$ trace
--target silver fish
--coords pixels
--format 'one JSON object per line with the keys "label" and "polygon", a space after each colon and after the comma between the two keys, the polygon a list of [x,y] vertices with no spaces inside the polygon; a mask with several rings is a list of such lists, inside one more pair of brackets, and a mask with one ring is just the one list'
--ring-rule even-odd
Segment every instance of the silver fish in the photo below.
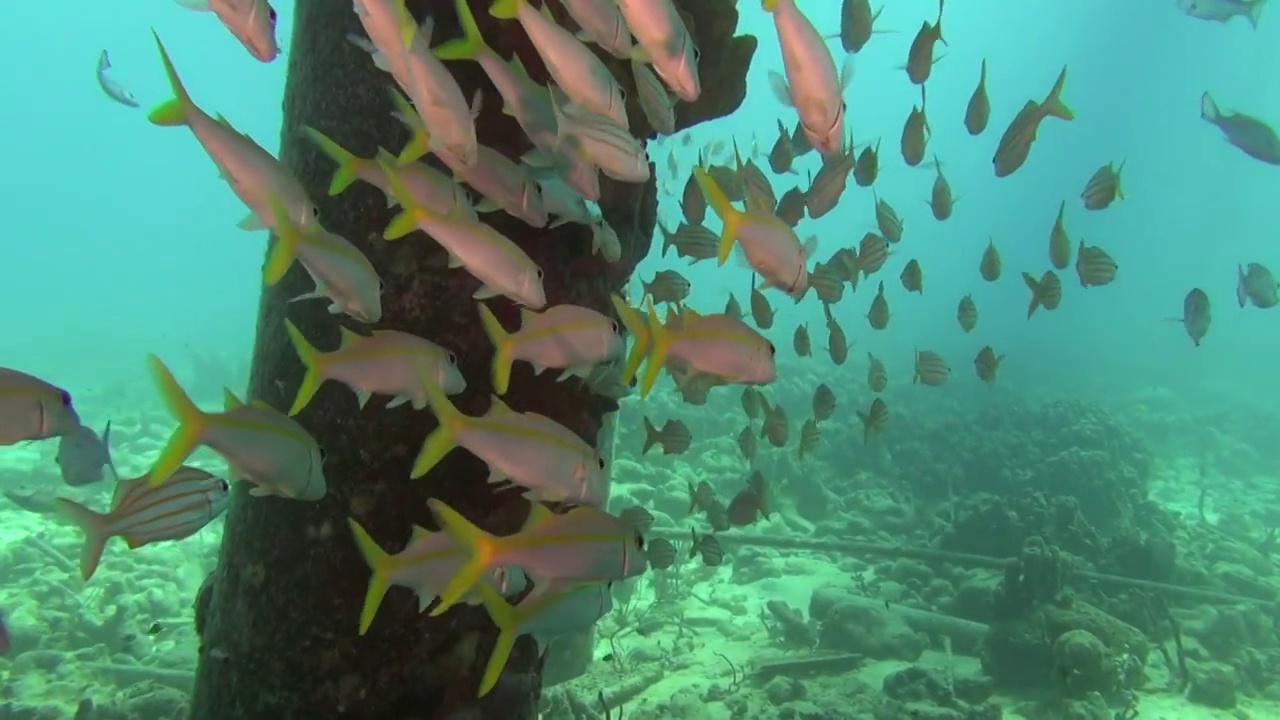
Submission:
{"label": "silver fish", "polygon": [[1176,8],[1194,18],[1225,23],[1237,16],[1244,16],[1256,31],[1261,14],[1266,4],[1266,0],[1178,0]]}
{"label": "silver fish", "polygon": [[104,49],[100,55],[97,67],[97,78],[99,86],[107,96],[119,103],[131,108],[139,108],[139,103],[135,96],[109,75],[109,71],[112,67],[108,55],[108,51]]}
{"label": "silver fish", "polygon": [[1228,142],[1255,159],[1274,165],[1280,165],[1280,139],[1273,128],[1257,118],[1241,113],[1222,113],[1208,92],[1204,92],[1201,101],[1201,118],[1217,127],[1225,134]]}
{"label": "silver fish", "polygon": [[108,421],[101,435],[86,426],[82,425],[60,438],[56,458],[63,482],[70,486],[77,487],[97,483],[105,479],[104,468],[109,469],[113,480],[119,480],[119,473],[112,460],[110,452],[110,435],[111,423]]}

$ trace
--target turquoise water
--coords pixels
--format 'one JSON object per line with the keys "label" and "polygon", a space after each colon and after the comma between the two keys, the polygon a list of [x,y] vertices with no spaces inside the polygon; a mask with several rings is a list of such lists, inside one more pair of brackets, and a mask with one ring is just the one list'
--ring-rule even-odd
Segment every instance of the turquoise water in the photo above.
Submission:
{"label": "turquoise water", "polygon": [[[748,529],[753,533],[1012,556],[1020,546],[980,548],[955,539],[957,518],[983,502],[979,494],[1021,491],[973,479],[998,474],[1034,477],[1033,488],[1056,498],[1110,490],[1104,467],[1145,468],[1131,490],[1151,499],[1153,523],[1177,540],[1181,567],[1158,581],[1251,596],[1242,586],[1275,590],[1270,556],[1258,552],[1280,512],[1275,486],[1276,313],[1235,304],[1236,265],[1257,262],[1280,270],[1271,214],[1279,169],[1246,157],[1199,117],[1201,95],[1209,91],[1221,107],[1280,123],[1280,82],[1269,73],[1280,25],[1267,16],[1255,31],[1241,18],[1224,25],[1190,18],[1168,1],[993,4],[952,0],[928,88],[929,141],[958,200],[953,218],[937,223],[925,207],[935,170],[906,168],[896,150],[903,121],[920,94],[900,68],[919,23],[937,16],[932,2],[892,3],[877,20],[878,33],[855,59],[846,126],[858,145],[882,143],[877,192],[904,216],[906,230],[884,268],[834,309],[852,344],[847,365],[827,361],[821,306],[768,293],[778,317],[765,335],[778,347],[779,378],[768,392],[790,415],[790,442],[747,463],[735,444],[742,425],[738,387],[717,388],[706,406],[683,405],[666,379],[649,398],[627,397],[616,420],[614,508],[643,504],[672,539],[709,531],[704,518],[685,515],[687,483],[710,482],[727,502],[753,467],[770,478],[780,517]],[[245,212],[187,131],[148,124],[145,111],[170,96],[149,31],[158,29],[194,98],[272,151],[278,148],[286,59],[263,65],[250,57],[214,18],[165,2],[93,4],[56,1],[5,5],[0,30],[11,63],[2,80],[1,148],[8,167],[0,299],[9,311],[0,366],[22,369],[70,390],[87,426],[114,421],[113,455],[124,477],[146,473],[172,426],[144,369],[148,352],[163,357],[204,407],[214,407],[224,385],[242,393],[254,337],[266,234],[236,229]],[[811,649],[770,612],[769,600],[787,602],[813,625],[813,590],[837,586],[878,602],[981,622],[996,621],[954,599],[971,585],[994,585],[1001,573],[916,568],[842,549],[740,548],[728,536],[727,567],[680,562],[686,586],[653,632],[635,630],[672,581],[662,574],[646,577],[600,626],[588,675],[558,688],[585,697],[666,666],[665,674],[628,700],[628,717],[669,717],[680,707],[717,717],[784,717],[845,707],[880,714],[868,698],[911,664],[974,684],[994,672],[950,634],[867,611],[864,624],[890,628],[880,636],[822,646],[867,656],[859,667],[736,687],[716,649],[736,668]],[[85,698],[147,718],[179,714],[195,662],[189,603],[215,561],[221,521],[187,541],[129,552],[113,540],[99,575],[85,585],[73,573],[79,535],[54,519],[1,501],[5,588],[0,594],[18,652],[3,664],[12,704],[70,718]],[[780,119],[790,128],[796,116],[770,93],[766,74],[783,68],[770,18],[754,2],[742,2],[738,31],[760,37],[743,105],[732,115],[650,143],[663,223],[680,222],[679,194],[701,148],[731,137],[763,167]],[[1214,646],[1224,627],[1254,623],[1252,609],[1187,600],[1173,603],[1199,676],[1228,672],[1254,717],[1271,716],[1274,637]],[[1048,269],[1048,235],[1063,199],[1069,237],[1105,248],[1120,266],[1115,283],[1085,290],[1066,268],[1061,308],[1026,319],[1027,289],[1017,275]],[[752,274],[734,259],[722,267],[659,256],[660,235],[631,278],[630,301],[659,269],[677,269],[693,283],[688,307],[717,313],[731,291],[745,307]],[[990,158],[1006,125],[1027,99],[1042,100],[1063,65],[1073,121],[1045,120],[1027,163],[1009,178],[994,178]],[[107,504],[105,485],[65,491],[53,463],[56,441],[0,448],[0,480],[9,490],[67,494],[100,507]],[[835,212],[797,227],[800,237],[816,236],[819,260],[875,230],[872,193],[851,183]],[[887,363],[892,420],[882,441],[864,449],[858,417],[872,399],[865,382],[867,352]],[[1201,710],[1164,686],[1177,672],[1156,658],[1132,691],[1144,693],[1143,716],[1191,717]],[[1103,512],[1087,518],[1108,541],[1066,549],[1098,572],[1133,574],[1105,563],[1120,536],[1158,534],[1131,516],[1110,527]],[[642,453],[643,417],[684,419],[694,437],[691,451],[673,457]],[[796,441],[819,382],[835,389],[839,404],[812,457],[797,459]],[[1125,199],[1098,213],[1084,210],[1078,196],[1097,167],[1122,160]],[[1213,303],[1213,325],[1195,348],[1176,319],[1191,288],[1203,288]],[[948,358],[952,379],[940,389],[909,386],[914,351],[922,348]],[[983,59],[992,110],[988,129],[973,139],[961,123]],[[112,103],[96,85],[92,67],[103,48],[110,52],[113,77],[139,97],[141,111]],[[996,699],[1007,717],[1057,717],[1028,699],[1004,687]],[[994,388],[975,377],[971,359],[986,344],[1005,356]],[[873,332],[864,317],[880,279],[893,306],[889,329]],[[976,269],[989,238],[1000,248],[1005,275],[992,285]],[[836,30],[838,3],[809,0],[800,6],[825,32]],[[896,276],[909,258],[924,269],[924,294],[905,294]],[[971,335],[956,327],[956,302],[971,293],[981,316]],[[811,153],[795,162],[799,175],[771,178],[778,196],[820,167]],[[801,323],[811,330],[815,358],[796,359],[791,336]],[[141,684],[159,688],[153,709],[119,700]],[[1098,464],[1055,464],[1070,451],[1108,453]],[[288,53],[292,8],[282,5],[277,35]],[[1062,417],[1102,430],[1057,431]],[[1146,631],[1139,621],[1090,596],[1114,615]],[[220,461],[203,450],[196,462],[214,470]],[[1114,711],[1125,705],[1120,693],[1104,694]],[[674,147],[679,175],[665,168]]]}

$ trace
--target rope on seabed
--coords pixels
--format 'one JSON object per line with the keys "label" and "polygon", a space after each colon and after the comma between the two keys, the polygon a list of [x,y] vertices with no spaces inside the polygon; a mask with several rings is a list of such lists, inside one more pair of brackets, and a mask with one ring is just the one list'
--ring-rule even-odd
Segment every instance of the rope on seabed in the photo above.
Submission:
{"label": "rope on seabed", "polygon": [[[825,552],[949,563],[964,566],[1001,570],[1017,558],[1002,558],[908,546],[893,546],[845,540],[827,540],[786,535],[731,532],[715,534],[721,545],[746,545],[777,549]],[[1219,604],[1276,604],[1275,593],[1268,597],[1257,595],[1237,595],[1110,574],[1073,570],[1067,577],[1068,582],[1075,581],[1093,582],[1103,586],[1144,590],[1149,592],[1166,593],[1170,596]],[[687,530],[654,527],[646,535],[673,541],[688,540]]]}

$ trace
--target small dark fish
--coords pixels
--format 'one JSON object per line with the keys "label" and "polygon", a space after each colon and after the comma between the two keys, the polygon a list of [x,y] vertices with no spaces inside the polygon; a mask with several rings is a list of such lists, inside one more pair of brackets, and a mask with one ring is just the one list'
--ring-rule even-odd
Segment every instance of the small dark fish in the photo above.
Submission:
{"label": "small dark fish", "polygon": [[680,303],[687,299],[691,291],[691,283],[676,270],[659,270],[650,282],[642,282],[642,290],[645,295],[650,296],[655,304],[668,303]]}
{"label": "small dark fish", "polygon": [[880,435],[890,419],[889,406],[879,397],[875,397],[872,402],[867,412],[857,412],[863,425],[864,435],[864,444],[868,443],[873,435]]}
{"label": "small dark fish", "polygon": [[1250,303],[1262,310],[1276,306],[1280,299],[1277,295],[1277,281],[1269,269],[1258,263],[1249,263],[1246,271],[1245,267],[1238,266],[1237,300],[1241,308]]}
{"label": "small dark fish", "polygon": [[835,208],[846,189],[849,176],[853,170],[856,162],[852,149],[846,148],[836,155],[824,158],[817,174],[812,180],[809,188],[806,192],[806,204],[808,216],[812,219],[821,218]]}
{"label": "small dark fish", "polygon": [[828,332],[828,349],[831,360],[837,366],[841,365],[847,360],[849,345],[847,338],[841,326],[831,313],[830,306],[823,306]]}
{"label": "small dark fish", "polygon": [[988,282],[993,282],[999,279],[1002,269],[1002,262],[999,254],[994,245],[993,239],[989,239],[989,243],[982,256],[979,267],[980,274],[983,279]]}
{"label": "small dark fish", "polygon": [[658,227],[663,236],[663,242],[661,256],[665,256],[670,248],[675,248],[678,257],[690,259],[690,264],[717,257],[719,242],[719,236],[703,226],[686,223],[681,223],[674,232],[668,230],[660,221]]}
{"label": "small dark fish", "polygon": [[951,217],[954,205],[952,192],[948,181],[942,172],[942,166],[935,155],[936,174],[931,193],[929,204],[933,215],[937,221],[945,221]]}
{"label": "small dark fish", "polygon": [[878,230],[881,236],[889,242],[896,243],[901,241],[903,226],[902,220],[891,205],[882,199],[876,197],[875,212]]}
{"label": "small dark fish", "polygon": [[821,302],[828,305],[836,304],[843,298],[846,280],[844,273],[836,270],[832,263],[817,262],[809,275],[809,286],[813,288]]}
{"label": "small dark fish", "polygon": [[997,356],[994,350],[989,345],[983,347],[976,356],[974,362],[975,370],[979,378],[986,383],[992,383],[996,380],[996,376],[1000,365],[1005,356],[1001,355]]}
{"label": "small dark fish", "polygon": [[965,295],[959,302],[957,310],[957,320],[965,334],[971,332],[974,328],[978,320],[978,310],[975,303],[970,295]]}
{"label": "small dark fish", "polygon": [[837,399],[833,390],[824,383],[816,386],[812,402],[813,417],[820,422],[827,420],[833,415],[837,403]]}
{"label": "small dark fish", "polygon": [[1081,239],[1077,252],[1076,268],[1080,284],[1085,288],[1106,285],[1114,280],[1118,267],[1116,263],[1106,251],[1096,246],[1087,246]]}
{"label": "small dark fish", "polygon": [[757,439],[752,427],[748,423],[740,432],[737,439],[737,443],[741,454],[746,461],[750,462],[754,460],[758,448]]}
{"label": "small dark fish", "polygon": [[1062,295],[1062,288],[1060,278],[1051,270],[1047,270],[1038,281],[1032,274],[1023,272],[1024,281],[1032,295],[1028,308],[1027,314],[1028,320],[1039,307],[1043,307],[1048,311],[1054,310],[1059,306]]}
{"label": "small dark fish", "polygon": [[766,330],[772,327],[774,318],[774,311],[768,300],[760,290],[753,284],[750,296],[750,306],[753,323],[761,330]]}
{"label": "small dark fish", "polygon": [[1228,142],[1255,159],[1274,165],[1280,165],[1280,138],[1268,124],[1254,117],[1240,113],[1222,113],[1210,95],[1206,91],[1201,98],[1201,118],[1217,127],[1225,134]]}
{"label": "small dark fish", "polygon": [[745,487],[736,494],[729,504],[728,515],[731,524],[740,527],[752,524],[760,517],[769,518],[770,514],[768,503],[768,486],[763,474],[758,470],[754,470],[747,478]]}
{"label": "small dark fish", "polygon": [[868,353],[868,364],[867,383],[872,392],[879,393],[883,391],[887,385],[888,379],[887,371],[883,362],[870,353]]}
{"label": "small dark fish", "polygon": [[816,418],[810,417],[802,424],[797,450],[798,459],[802,459],[813,451],[820,439],[820,431]]}
{"label": "small dark fish", "polygon": [[735,169],[725,165],[713,165],[705,169],[716,182],[731,202],[742,202],[746,196],[746,187],[743,180]]}
{"label": "small dark fish", "polygon": [[109,447],[111,423],[108,421],[100,437],[94,430],[82,425],[70,433],[60,436],[56,458],[63,482],[70,486],[77,487],[101,482],[106,476],[104,469],[109,471],[113,480],[118,480],[119,476],[111,457]]}
{"label": "small dark fish", "polygon": [[924,158],[928,141],[928,133],[929,127],[926,112],[926,96],[925,87],[921,85],[922,100],[920,106],[914,106],[904,124],[900,140],[900,150],[905,163],[913,168],[920,165]]}
{"label": "small dark fish", "polygon": [[906,291],[922,294],[923,278],[922,271],[918,261],[912,258],[905,266],[900,276],[901,283]]}
{"label": "small dark fish", "polygon": [[645,551],[650,567],[656,570],[663,570],[669,568],[674,564],[676,556],[676,549],[673,543],[663,538],[655,538],[647,541]]}
{"label": "small dark fish", "polygon": [[793,228],[797,226],[799,222],[805,218],[807,210],[807,205],[805,192],[797,186],[785,192],[778,202],[775,214],[777,218]]}
{"label": "small dark fish", "polygon": [[[685,222],[691,225],[701,225],[705,219],[707,205],[705,197],[696,181],[695,176],[691,173],[687,180],[683,189],[680,205]],[[699,152],[699,167],[703,164],[702,156]]]}
{"label": "small dark fish", "polygon": [[759,390],[752,386],[745,386],[741,395],[741,403],[744,411],[750,420],[755,420],[760,417],[765,404],[764,399]]}
{"label": "small dark fish", "polygon": [[878,330],[884,330],[889,323],[890,317],[890,309],[884,294],[884,283],[880,282],[876,296],[874,297],[867,315],[868,322],[873,329]]}
{"label": "small dark fish", "polygon": [[879,235],[869,232],[864,234],[859,244],[857,255],[857,264],[864,277],[869,277],[883,267],[889,255],[889,244],[887,240]]}
{"label": "small dark fish", "polygon": [[985,85],[987,70],[986,60],[984,59],[981,64],[980,77],[978,83],[967,105],[964,122],[966,129],[971,136],[978,136],[985,130],[988,124],[990,112],[990,104]]}
{"label": "small dark fish", "polygon": [[632,529],[642,533],[648,532],[653,526],[655,519],[653,515],[646,509],[640,506],[631,506],[622,510],[618,515],[619,520]]}
{"label": "small dark fish", "polygon": [[1212,318],[1210,301],[1206,293],[1198,288],[1193,288],[1184,299],[1184,308],[1183,317],[1178,319],[1184,325],[1184,329],[1197,348],[1210,328]]}
{"label": "small dark fish", "polygon": [[760,435],[767,438],[773,447],[778,448],[785,446],[789,439],[789,427],[787,418],[784,408],[779,404],[771,406],[765,403],[765,413]]}
{"label": "small dark fish", "polygon": [[724,557],[724,552],[720,544],[713,535],[706,535],[699,537],[695,531],[691,529],[691,548],[689,558],[692,559],[700,555],[705,565],[714,567],[722,564]]}
{"label": "small dark fish", "polygon": [[875,146],[866,146],[858,155],[853,168],[853,174],[856,184],[861,187],[869,187],[874,184],[878,176],[878,156],[879,140]]}
{"label": "small dark fish", "polygon": [[740,321],[744,315],[743,310],[739,302],[734,295],[730,293],[724,310],[724,314]]}
{"label": "small dark fish", "polygon": [[792,173],[792,165],[794,158],[790,136],[787,130],[780,120],[777,122],[779,136],[772,147],[767,158],[772,172],[776,174]]}
{"label": "small dark fish", "polygon": [[793,156],[797,158],[801,157],[813,151],[813,147],[808,138],[800,121],[798,119],[791,132],[791,144]]}
{"label": "small dark fish", "polygon": [[841,7],[841,16],[840,31],[837,35],[827,36],[827,40],[838,38],[845,53],[857,53],[866,45],[874,31],[874,22],[884,10],[884,6],[872,13],[869,0],[843,0]]}
{"label": "small dark fish", "polygon": [[681,454],[688,450],[691,444],[691,434],[687,426],[683,421],[676,419],[669,419],[661,429],[654,426],[647,416],[643,418],[646,435],[642,451],[642,455],[647,453],[654,445],[661,445],[664,455]]}
{"label": "small dark fish", "polygon": [[794,336],[793,341],[794,348],[797,356],[803,358],[810,357],[811,351],[810,340],[806,324],[797,326]]}
{"label": "small dark fish", "polygon": [[943,37],[941,24],[943,9],[943,0],[939,0],[938,19],[933,23],[924,20],[921,28],[915,37],[909,49],[908,57],[905,69],[909,79],[913,84],[922,86],[928,79],[931,73],[932,65],[936,62],[933,55],[936,43],[940,41],[945,45],[946,41]]}
{"label": "small dark fish", "polygon": [[161,623],[157,621],[152,623],[147,629],[145,633],[153,637],[158,635],[165,630]]}
{"label": "small dark fish", "polygon": [[1062,201],[1049,239],[1049,256],[1054,268],[1061,270],[1066,269],[1070,264],[1072,244],[1065,229],[1065,201]]}
{"label": "small dark fish", "polygon": [[1109,206],[1117,199],[1124,199],[1124,195],[1121,185],[1121,175],[1124,165],[1123,160],[1118,168],[1109,163],[1099,168],[1088,180],[1081,194],[1084,207],[1089,210],[1102,210]]}
{"label": "small dark fish", "polygon": [[912,382],[936,387],[945,383],[949,378],[950,368],[942,357],[935,352],[926,350],[917,350],[916,355],[914,372]]}
{"label": "small dark fish", "polygon": [[1074,120],[1074,115],[1060,97],[1065,83],[1067,68],[1064,66],[1053,87],[1042,103],[1029,100],[1015,116],[1001,138],[992,160],[996,177],[1006,177],[1021,167],[1029,156],[1030,149],[1037,136],[1039,127],[1044,119],[1051,116],[1068,121]]}

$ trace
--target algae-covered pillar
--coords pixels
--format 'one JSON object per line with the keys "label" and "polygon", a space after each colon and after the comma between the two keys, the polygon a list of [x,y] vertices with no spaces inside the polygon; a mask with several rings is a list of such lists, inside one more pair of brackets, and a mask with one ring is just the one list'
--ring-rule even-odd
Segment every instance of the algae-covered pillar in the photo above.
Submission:
{"label": "algae-covered pillar", "polygon": [[[414,524],[436,529],[424,502],[434,496],[494,532],[514,532],[529,509],[516,492],[496,494],[486,485],[484,465],[464,451],[455,451],[422,480],[408,479],[413,457],[435,421],[428,411],[384,410],[377,399],[361,412],[350,390],[327,385],[297,418],[327,451],[328,495],[317,503],[251,498],[241,483],[227,517],[219,566],[196,601],[201,647],[192,715],[193,720],[321,720],[532,720],[541,688],[540,666],[531,640],[520,641],[497,688],[480,702],[475,691],[496,632],[482,608],[460,606],[436,618],[420,613],[412,593],[393,588],[366,636],[356,633],[369,573],[350,536],[346,519],[355,518],[382,546],[395,553],[407,543]],[[356,154],[372,157],[380,146],[395,151],[408,139],[387,97],[391,82],[347,36],[363,32],[349,0],[297,0],[287,71],[281,157],[319,204],[322,223],[362,248],[384,280],[382,327],[422,335],[454,351],[470,387],[454,401],[466,413],[479,414],[490,405],[490,344],[477,322],[476,280],[464,270],[449,270],[439,245],[418,234],[392,244],[380,238],[393,213],[377,190],[359,184],[333,198],[326,194],[334,166],[299,130],[313,126]],[[636,263],[647,253],[655,223],[655,183],[621,185],[604,179],[600,208],[622,241],[623,257],[613,264],[591,253],[591,230],[579,224],[538,230],[498,212],[483,218],[524,248],[544,271],[549,304],[576,303],[612,314],[609,294],[622,290]],[[282,326],[287,316],[322,350],[337,346],[340,318],[327,314],[324,302],[287,302],[312,287],[306,273],[295,266],[281,283],[263,291],[249,395],[286,410],[301,380],[302,368]],[[703,99],[678,111],[680,128],[729,113],[741,103],[755,38],[733,36],[738,21],[733,0],[689,0],[681,7],[701,51]],[[617,406],[573,381],[557,383],[553,372],[538,377],[518,365],[506,400],[514,409],[543,413],[595,443],[604,414]],[[482,89],[484,107],[477,121],[479,141],[516,159],[531,147],[513,120],[501,114],[501,99],[474,62],[450,64],[467,98]],[[473,11],[492,46],[505,56],[517,53],[535,81],[546,82],[545,70],[517,23],[490,19],[486,2],[472,0]],[[415,19],[435,16],[434,44],[459,35],[452,2],[408,0]],[[514,327],[515,308],[505,301],[489,301],[501,320]],[[638,134],[649,132],[638,106],[631,101],[631,125]],[[633,98],[627,63],[609,61]]]}

